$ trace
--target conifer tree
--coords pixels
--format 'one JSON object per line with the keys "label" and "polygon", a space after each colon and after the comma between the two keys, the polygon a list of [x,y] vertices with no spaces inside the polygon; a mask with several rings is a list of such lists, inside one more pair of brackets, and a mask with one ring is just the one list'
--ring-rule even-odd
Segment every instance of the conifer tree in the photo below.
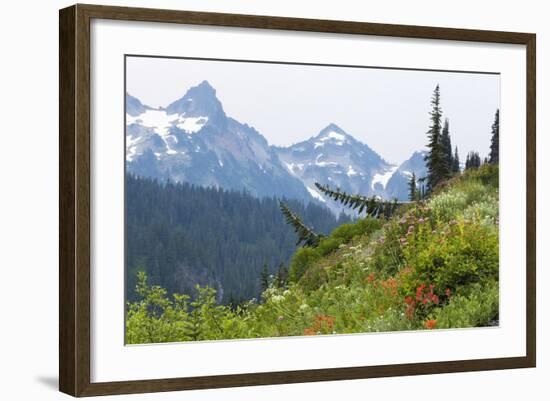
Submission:
{"label": "conifer tree", "polygon": [[417,200],[418,196],[417,190],[416,177],[414,172],[413,172],[408,184],[409,188],[409,199],[410,201],[414,201]]}
{"label": "conifer tree", "polygon": [[438,184],[449,176],[449,167],[447,163],[445,151],[443,147],[441,138],[442,134],[442,128],[441,124],[442,112],[440,105],[440,89],[438,84],[435,89],[431,100],[432,110],[430,114],[431,125],[427,133],[428,137],[428,152],[425,157],[426,165],[428,171],[427,180],[427,191],[430,192]]}
{"label": "conifer tree", "polygon": [[447,167],[449,172],[452,171],[453,161],[453,155],[450,135],[449,126],[449,121],[446,117],[443,127],[441,137],[441,143],[445,156]]}
{"label": "conifer tree", "polygon": [[479,168],[481,165],[481,160],[480,156],[478,152],[474,152],[473,167],[474,168]]}
{"label": "conifer tree", "polygon": [[421,200],[425,199],[427,194],[426,191],[426,185],[427,177],[417,178],[417,185],[418,189],[417,194],[419,200]]}
{"label": "conifer tree", "polygon": [[260,277],[260,282],[261,292],[264,292],[268,287],[269,289],[269,275],[267,263],[264,263],[262,271]]}
{"label": "conifer tree", "polygon": [[492,133],[490,149],[489,160],[489,164],[499,164],[499,109],[497,109],[495,115],[493,124],[491,128]]}
{"label": "conifer tree", "polygon": [[278,271],[276,277],[276,283],[279,288],[283,288],[287,285],[288,279],[288,274],[289,274],[288,270],[286,266],[282,261],[279,266]]}
{"label": "conifer tree", "polygon": [[298,240],[296,245],[302,244],[302,246],[307,247],[316,247],[323,236],[314,232],[313,230],[305,225],[299,216],[294,213],[286,204],[281,201],[279,202],[281,211],[285,217],[287,223],[291,225],[298,236]]}
{"label": "conifer tree", "polygon": [[454,156],[452,162],[452,173],[456,173],[460,172],[460,161],[458,151],[458,149],[455,145],[455,149]]}
{"label": "conifer tree", "polygon": [[478,152],[472,151],[467,154],[467,156],[465,166],[466,170],[479,168],[481,164],[481,159]]}
{"label": "conifer tree", "polygon": [[194,341],[200,340],[202,335],[202,328],[203,318],[201,312],[201,304],[198,300],[194,300],[191,304],[192,309],[189,315],[189,319],[184,322],[183,331],[186,337]]}
{"label": "conifer tree", "polygon": [[365,212],[367,216],[376,217],[376,218],[381,217],[389,218],[395,213],[403,202],[398,202],[396,198],[392,201],[385,201],[375,196],[369,197],[357,194],[349,194],[339,189],[333,189],[326,185],[322,185],[316,182],[315,185],[319,190],[327,196],[341,203],[345,206],[357,211],[358,214]]}

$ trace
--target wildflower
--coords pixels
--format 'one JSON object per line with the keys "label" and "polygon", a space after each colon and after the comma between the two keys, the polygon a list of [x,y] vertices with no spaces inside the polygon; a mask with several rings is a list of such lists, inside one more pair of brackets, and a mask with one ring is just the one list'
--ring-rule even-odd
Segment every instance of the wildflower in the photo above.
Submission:
{"label": "wildflower", "polygon": [[304,303],[305,304],[301,304],[299,308],[299,309],[303,311],[309,308],[309,305]]}
{"label": "wildflower", "polygon": [[425,284],[422,284],[417,288],[416,293],[416,300],[419,301],[423,298],[422,297],[425,287],[426,287]]}
{"label": "wildflower", "polygon": [[430,319],[425,322],[425,327],[428,329],[434,329],[436,327],[437,323],[437,321],[433,319]]}
{"label": "wildflower", "polygon": [[280,295],[275,295],[271,297],[271,301],[274,303],[279,303],[285,300],[284,296]]}
{"label": "wildflower", "polygon": [[375,273],[373,272],[371,272],[367,278],[367,280],[370,284],[371,283],[375,281]]}
{"label": "wildflower", "polygon": [[311,328],[305,328],[303,334],[306,335],[314,335],[316,334],[315,330],[314,330]]}
{"label": "wildflower", "polygon": [[418,223],[421,224],[425,222],[425,219],[421,217],[421,218],[418,219]]}
{"label": "wildflower", "polygon": [[407,296],[404,300],[407,305],[409,305],[413,304],[414,300],[411,298],[413,297]]}
{"label": "wildflower", "polygon": [[280,320],[284,320],[284,316],[281,315],[277,317],[277,320],[282,321]]}
{"label": "wildflower", "polygon": [[414,315],[415,307],[415,305],[413,301],[411,304],[407,306],[406,311],[406,315],[409,320],[413,320],[412,319]]}
{"label": "wildflower", "polygon": [[451,289],[449,288],[448,287],[445,291],[445,295],[449,298],[451,297]]}

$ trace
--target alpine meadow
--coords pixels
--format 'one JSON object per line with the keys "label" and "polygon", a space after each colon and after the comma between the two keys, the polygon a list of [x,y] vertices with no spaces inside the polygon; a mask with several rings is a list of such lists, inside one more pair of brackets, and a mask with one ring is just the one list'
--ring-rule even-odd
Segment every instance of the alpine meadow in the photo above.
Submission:
{"label": "alpine meadow", "polygon": [[389,69],[127,56],[125,106],[126,114],[125,149],[125,343],[132,344],[465,328],[499,326],[499,74],[396,70]]}

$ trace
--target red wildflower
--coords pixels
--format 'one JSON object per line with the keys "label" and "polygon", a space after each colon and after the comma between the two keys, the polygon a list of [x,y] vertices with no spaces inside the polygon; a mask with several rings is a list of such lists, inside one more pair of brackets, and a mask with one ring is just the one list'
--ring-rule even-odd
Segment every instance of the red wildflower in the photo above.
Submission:
{"label": "red wildflower", "polygon": [[416,300],[419,301],[423,298],[422,297],[425,287],[425,284],[421,284],[416,290]]}
{"label": "red wildflower", "polygon": [[437,321],[433,319],[432,319],[425,321],[425,327],[428,329],[434,329],[436,327]]}
{"label": "red wildflower", "polygon": [[370,273],[366,280],[370,283],[374,282],[375,280],[375,274],[374,272]]}
{"label": "red wildflower", "polygon": [[445,294],[449,299],[451,296],[451,289],[449,288],[447,288],[445,292]]}

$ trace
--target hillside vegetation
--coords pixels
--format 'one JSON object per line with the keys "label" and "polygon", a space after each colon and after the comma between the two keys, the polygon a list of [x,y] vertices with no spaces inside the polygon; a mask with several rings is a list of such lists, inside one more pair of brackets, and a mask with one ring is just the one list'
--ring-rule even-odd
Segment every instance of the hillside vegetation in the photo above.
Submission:
{"label": "hillside vegetation", "polygon": [[310,335],[488,326],[498,324],[499,297],[498,292],[499,262],[498,166],[485,164],[478,169],[468,170],[437,186],[429,198],[403,207],[390,219],[363,218],[356,222],[341,225],[315,247],[299,248],[292,257],[288,280],[273,276],[261,297],[235,306],[219,305],[216,301],[216,291],[209,287],[197,287],[194,296],[175,294],[171,295],[162,287],[148,284],[146,273],[139,272],[136,289],[139,299],[127,305],[126,343],[139,343]]}

